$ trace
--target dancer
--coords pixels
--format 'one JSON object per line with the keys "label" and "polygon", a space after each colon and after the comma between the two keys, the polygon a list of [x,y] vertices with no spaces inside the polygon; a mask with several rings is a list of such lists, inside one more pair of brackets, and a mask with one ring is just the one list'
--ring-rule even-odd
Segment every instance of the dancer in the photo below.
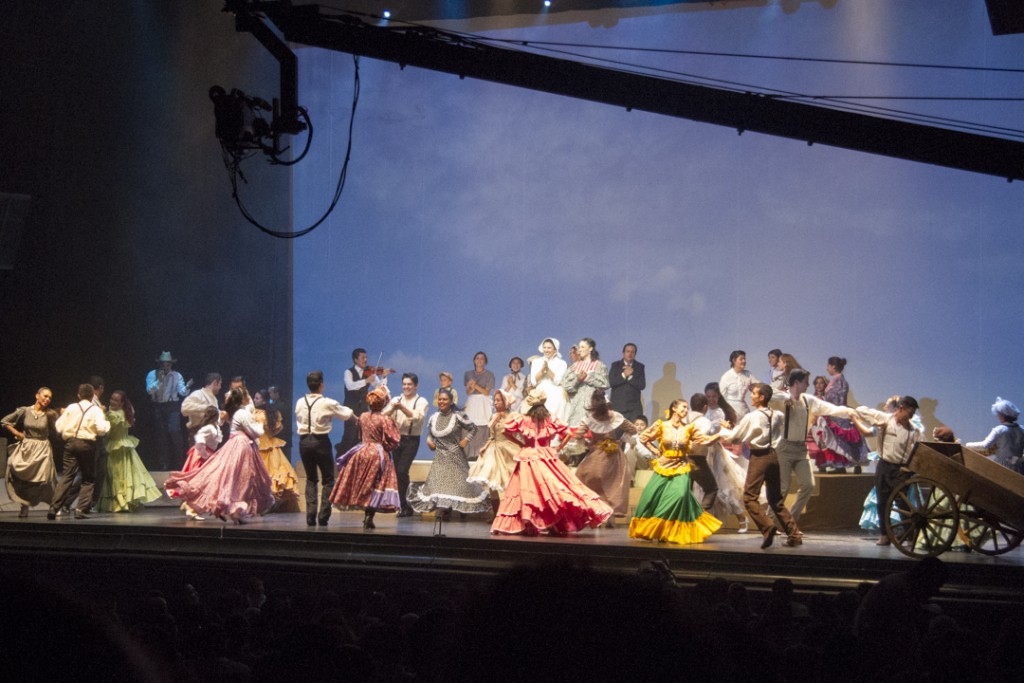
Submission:
{"label": "dancer", "polygon": [[397,479],[391,453],[399,445],[400,437],[398,426],[392,418],[381,413],[389,399],[386,387],[381,387],[366,394],[369,411],[359,417],[361,442],[338,458],[339,475],[329,498],[336,507],[355,507],[364,509],[363,529],[375,529],[374,518],[377,511],[391,512],[402,508],[397,489]]}
{"label": "dancer", "polygon": [[[223,439],[223,434],[221,428],[221,411],[215,405],[208,405],[204,410],[198,423],[193,437],[194,445],[189,450],[183,467],[182,472],[187,473],[202,466],[214,453]],[[203,517],[198,514],[187,502],[182,502],[180,508],[185,514],[187,519],[194,521],[204,521]],[[167,490],[168,498],[178,498],[178,492]]]}
{"label": "dancer", "polygon": [[489,490],[492,507],[496,512],[500,495],[503,493],[515,467],[515,455],[523,445],[506,432],[505,427],[508,418],[514,416],[509,407],[513,399],[508,393],[500,390],[495,392],[493,399],[494,412],[487,427],[488,439],[480,451],[479,459],[471,465],[467,479],[472,484],[479,484]]}
{"label": "dancer", "polygon": [[450,391],[442,388],[437,396],[439,412],[431,416],[428,423],[429,435],[427,441],[428,448],[434,452],[434,459],[426,481],[422,484],[414,483],[410,485],[408,499],[410,506],[416,511],[422,513],[436,511],[438,515],[447,518],[452,510],[462,513],[477,513],[489,510],[488,491],[478,484],[468,482],[469,467],[464,450],[476,428],[472,421],[455,405]]}
{"label": "dancer", "polygon": [[188,473],[174,472],[169,475],[164,488],[175,491],[197,512],[207,512],[225,521],[229,518],[237,524],[244,524],[247,518],[265,514],[274,506],[271,477],[264,466],[255,442],[263,432],[262,426],[254,419],[248,407],[251,400],[245,388],[237,387],[230,390],[223,409],[231,415],[231,438],[201,467]]}
{"label": "dancer", "polygon": [[592,395],[587,415],[577,424],[575,439],[587,442],[589,449],[576,469],[575,475],[583,484],[596,493],[614,510],[614,515],[607,520],[607,527],[614,528],[614,517],[625,517],[628,513],[630,478],[627,462],[619,443],[623,436],[637,434],[636,426],[619,412],[612,410],[603,392],[595,391]]}
{"label": "dancer", "polygon": [[590,338],[582,338],[577,346],[579,358],[563,375],[561,385],[569,398],[566,414],[565,423],[570,426],[577,425],[586,416],[591,398],[595,392],[603,392],[609,388],[608,370],[606,365],[601,361],[594,340]]}
{"label": "dancer", "polygon": [[752,385],[760,381],[746,369],[746,353],[742,350],[735,350],[729,356],[730,368],[722,376],[719,382],[719,390],[722,396],[734,410],[739,420],[750,411],[748,400]]}
{"label": "dancer", "polygon": [[159,499],[162,493],[142,462],[136,450],[139,440],[128,433],[135,422],[135,410],[123,390],[116,390],[111,394],[107,418],[110,424],[110,429],[106,437],[107,462],[105,483],[97,503],[97,509],[101,512],[137,512],[147,503]]}
{"label": "dancer", "polygon": [[564,416],[566,401],[565,391],[561,388],[561,383],[568,366],[559,353],[559,340],[552,337],[544,339],[538,348],[542,355],[528,358],[530,365],[530,382],[532,387],[538,389],[546,395],[546,407],[550,415],[556,419],[562,420]]}
{"label": "dancer", "polygon": [[747,513],[763,536],[761,548],[766,549],[772,545],[777,530],[775,524],[765,513],[758,499],[762,486],[766,486],[766,494],[769,506],[788,535],[785,546],[794,547],[802,544],[802,539],[795,521],[786,507],[781,492],[777,448],[783,436],[784,414],[767,407],[773,393],[770,385],[758,383],[751,386],[750,395],[754,410],[744,416],[734,428],[723,427],[719,435],[722,440],[750,443],[750,455],[743,497]]}
{"label": "dancer", "polygon": [[703,413],[707,410],[707,397],[702,393],[696,393],[691,396],[689,404],[690,409],[684,423],[696,425],[697,431],[701,438],[692,444],[689,455],[691,469],[690,473],[692,482],[700,487],[702,494],[700,501],[701,508],[706,512],[712,513],[718,496],[719,486],[713,474],[708,458],[710,437],[717,431]]}
{"label": "dancer", "polygon": [[407,501],[410,469],[415,459],[420,445],[422,432],[428,407],[426,399],[417,394],[418,376],[413,373],[404,373],[402,377],[402,394],[394,399],[383,411],[384,415],[393,416],[399,429],[400,437],[399,445],[392,453],[396,472],[398,492],[401,503],[401,509],[398,513],[398,517],[412,516],[413,512]]}
{"label": "dancer", "polygon": [[[354,419],[354,411],[336,401],[323,395],[324,377],[322,370],[308,373],[306,381],[309,393],[297,400],[294,413],[300,438],[299,452],[307,478],[305,492],[306,526],[327,526],[331,514],[330,496],[335,482],[335,464],[331,448],[330,435],[333,419],[348,421]],[[322,484],[318,504],[318,486]]]}
{"label": "dancer", "polygon": [[774,392],[785,391],[788,387],[788,381],[789,373],[793,370],[802,368],[802,366],[792,354],[785,353],[781,354],[775,368],[780,372],[777,374],[773,374],[773,378],[770,384]]}
{"label": "dancer", "polygon": [[280,412],[269,403],[267,390],[258,390],[253,399],[254,408],[253,417],[264,429],[257,442],[261,458],[272,480],[272,492],[276,502],[272,512],[299,512],[299,496],[297,488],[298,477],[293,467],[282,449],[286,441],[275,437],[283,431],[283,420]]}
{"label": "dancer", "polygon": [[89,384],[81,384],[77,391],[78,402],[67,406],[55,423],[56,430],[65,441],[62,475],[52,500],[47,516],[47,520],[55,520],[59,510],[71,502],[70,493],[76,476],[81,473],[81,486],[76,510],[74,514],[75,519],[89,519],[88,512],[92,506],[95,483],[95,457],[98,439],[109,431],[110,425],[102,411],[93,404],[94,388]]}
{"label": "dancer", "polygon": [[721,527],[721,521],[704,510],[691,492],[691,462],[689,456],[693,445],[707,442],[707,438],[701,435],[697,425],[684,423],[690,407],[684,399],[677,399],[670,404],[667,420],[658,420],[640,436],[641,443],[649,446],[657,442],[659,458],[652,465],[653,475],[641,495],[629,527],[629,537],[683,544],[700,543]]}
{"label": "dancer", "polygon": [[522,370],[524,366],[524,361],[516,355],[508,363],[510,373],[504,377],[502,384],[502,390],[507,393],[510,401],[509,410],[513,412],[519,412],[521,407],[522,400],[524,399],[528,383],[528,377]]}
{"label": "dancer", "polygon": [[478,427],[472,435],[466,448],[467,459],[471,461],[476,460],[484,443],[487,439],[487,432],[486,428],[490,420],[492,412],[491,403],[491,393],[494,389],[496,380],[493,374],[485,368],[488,361],[487,355],[482,351],[478,351],[473,358],[474,369],[464,372],[464,384],[466,392],[465,414]]}
{"label": "dancer", "polygon": [[1024,460],[1022,456],[1024,452],[1024,432],[1017,421],[1020,411],[1014,404],[998,396],[991,409],[999,423],[983,441],[966,443],[966,447],[991,456],[994,461],[1020,474],[1024,474]]}
{"label": "dancer", "polygon": [[512,417],[506,423],[506,431],[523,439],[524,446],[515,456],[516,464],[491,528],[491,533],[534,535],[545,532],[555,535],[565,535],[589,527],[596,528],[615,513],[598,495],[579,481],[561,461],[551,444],[556,439],[563,439],[568,431],[566,425],[551,415],[546,405],[548,398],[543,389],[532,389],[525,400],[528,410],[526,414]]}
{"label": "dancer", "polygon": [[876,497],[878,509],[880,536],[875,545],[884,546],[892,545],[887,533],[890,522],[888,511],[889,498],[896,487],[910,476],[903,471],[903,466],[908,462],[913,449],[924,431],[912,422],[918,408],[917,400],[911,396],[893,396],[887,401],[883,412],[860,405],[856,410],[856,424],[859,428],[870,427],[880,428],[879,447],[880,459],[876,465],[875,480]]}
{"label": "dancer", "polygon": [[219,373],[211,372],[206,375],[204,386],[192,392],[182,401],[180,411],[187,420],[187,426],[190,436],[194,436],[198,429],[205,424],[206,408],[213,407],[219,411],[219,401],[217,395],[222,385],[222,378]]}
{"label": "dancer", "polygon": [[[746,475],[747,460],[741,456],[737,457],[723,446],[717,439],[698,448],[706,450],[706,460],[717,487],[717,491],[712,506],[708,511],[718,519],[723,520],[729,515],[735,515],[738,520],[737,533],[747,533],[749,526],[742,499]],[[708,399],[709,391],[703,394],[695,393],[690,400],[691,414],[704,413],[703,420],[698,419],[694,420],[702,434],[706,437],[714,436],[720,429],[725,412],[719,407],[712,408]],[[712,382],[709,387],[717,384]]]}
{"label": "dancer", "polygon": [[53,452],[50,441],[51,434],[56,432],[57,413],[49,408],[52,400],[52,392],[47,386],[37,389],[34,405],[19,408],[3,418],[0,424],[12,434],[17,444],[9,456],[4,476],[8,495],[11,500],[20,504],[19,518],[28,517],[29,508],[40,503],[49,503],[53,497],[56,481]]}
{"label": "dancer", "polygon": [[789,391],[773,393],[772,406],[783,414],[783,434],[777,445],[781,490],[783,498],[787,495],[792,473],[796,475],[798,483],[797,497],[790,509],[793,519],[797,522],[810,499],[814,486],[814,476],[808,456],[807,438],[810,427],[818,420],[826,418],[852,420],[854,412],[851,408],[835,405],[817,398],[807,392],[810,374],[805,370],[797,368],[789,372],[786,383]]}

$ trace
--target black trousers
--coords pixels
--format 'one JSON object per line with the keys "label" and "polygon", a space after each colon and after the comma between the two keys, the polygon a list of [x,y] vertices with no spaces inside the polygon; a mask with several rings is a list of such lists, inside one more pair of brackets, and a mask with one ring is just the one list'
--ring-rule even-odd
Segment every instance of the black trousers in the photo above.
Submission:
{"label": "black trousers", "polygon": [[421,442],[421,435],[401,435],[399,445],[392,453],[395,466],[402,511],[412,511],[407,501],[407,496],[410,480],[409,473]]}
{"label": "black trousers", "polygon": [[698,483],[704,492],[704,495],[701,501],[701,507],[706,512],[710,511],[717,497],[718,489],[718,485],[708,464],[706,455],[690,455],[689,458],[691,466],[691,481]]}
{"label": "black trousers", "polygon": [[64,449],[62,477],[55,492],[51,507],[51,511],[56,511],[69,502],[72,485],[77,474],[81,474],[81,487],[78,498],[77,510],[84,513],[89,511],[93,503],[95,483],[95,476],[96,442],[74,438],[67,442]]}
{"label": "black trousers", "polygon": [[[299,453],[307,478],[305,490],[306,510],[307,517],[315,514],[323,524],[331,517],[331,505],[330,496],[335,482],[336,470],[329,435],[308,434],[300,437]],[[318,506],[318,486],[322,483]]]}
{"label": "black trousers", "polygon": [[880,530],[882,536],[887,536],[890,522],[889,517],[889,509],[887,505],[889,498],[900,483],[909,478],[910,474],[902,471],[902,466],[879,460],[876,465],[875,480],[877,502]]}

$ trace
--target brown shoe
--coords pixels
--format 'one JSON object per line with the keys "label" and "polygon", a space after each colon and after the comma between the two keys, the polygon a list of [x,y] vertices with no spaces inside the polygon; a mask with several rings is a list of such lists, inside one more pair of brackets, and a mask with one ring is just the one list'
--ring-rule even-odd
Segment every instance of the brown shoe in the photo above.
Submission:
{"label": "brown shoe", "polygon": [[803,542],[802,537],[799,533],[794,533],[788,537],[784,544],[787,547],[796,547],[802,545]]}
{"label": "brown shoe", "polygon": [[777,532],[776,527],[771,527],[765,531],[763,535],[763,540],[761,545],[761,549],[766,549],[770,547],[774,541],[774,537]]}

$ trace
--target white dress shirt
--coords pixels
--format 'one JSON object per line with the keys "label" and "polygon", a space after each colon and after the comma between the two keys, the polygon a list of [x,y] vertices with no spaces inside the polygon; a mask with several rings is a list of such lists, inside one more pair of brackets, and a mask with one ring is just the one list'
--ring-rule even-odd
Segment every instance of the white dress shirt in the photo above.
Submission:
{"label": "white dress shirt", "polygon": [[320,435],[325,435],[330,433],[332,426],[332,419],[338,419],[343,421],[351,419],[354,414],[352,410],[336,401],[321,394],[310,393],[297,400],[294,412],[299,435],[315,434]]}
{"label": "white dress shirt", "polygon": [[88,441],[96,441],[98,437],[102,436],[108,433],[110,425],[105,416],[103,410],[98,408],[90,400],[82,400],[68,406],[56,421],[56,429],[64,440],[76,438]]}
{"label": "white dress shirt", "polygon": [[418,436],[422,434],[423,427],[428,408],[428,404],[425,398],[417,394],[411,399],[407,399],[404,394],[395,399],[414,414],[410,417],[397,407],[394,401],[388,404],[383,410],[383,414],[392,416],[399,428],[400,435]]}
{"label": "white dress shirt", "polygon": [[219,405],[217,396],[204,387],[189,394],[182,402],[180,413],[187,418],[187,426],[191,429],[197,428],[202,421],[206,408],[211,406],[219,410]]}

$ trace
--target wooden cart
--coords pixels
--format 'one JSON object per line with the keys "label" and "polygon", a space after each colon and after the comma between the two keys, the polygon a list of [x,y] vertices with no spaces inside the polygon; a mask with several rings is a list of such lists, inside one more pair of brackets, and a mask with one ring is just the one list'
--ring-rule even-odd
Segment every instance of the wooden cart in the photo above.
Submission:
{"label": "wooden cart", "polygon": [[959,444],[935,442],[918,442],[905,469],[910,471],[912,477],[896,486],[885,509],[890,513],[889,539],[904,555],[919,558],[938,555],[947,551],[958,538],[970,549],[988,555],[997,555],[1016,549],[1024,538],[1024,477]]}

